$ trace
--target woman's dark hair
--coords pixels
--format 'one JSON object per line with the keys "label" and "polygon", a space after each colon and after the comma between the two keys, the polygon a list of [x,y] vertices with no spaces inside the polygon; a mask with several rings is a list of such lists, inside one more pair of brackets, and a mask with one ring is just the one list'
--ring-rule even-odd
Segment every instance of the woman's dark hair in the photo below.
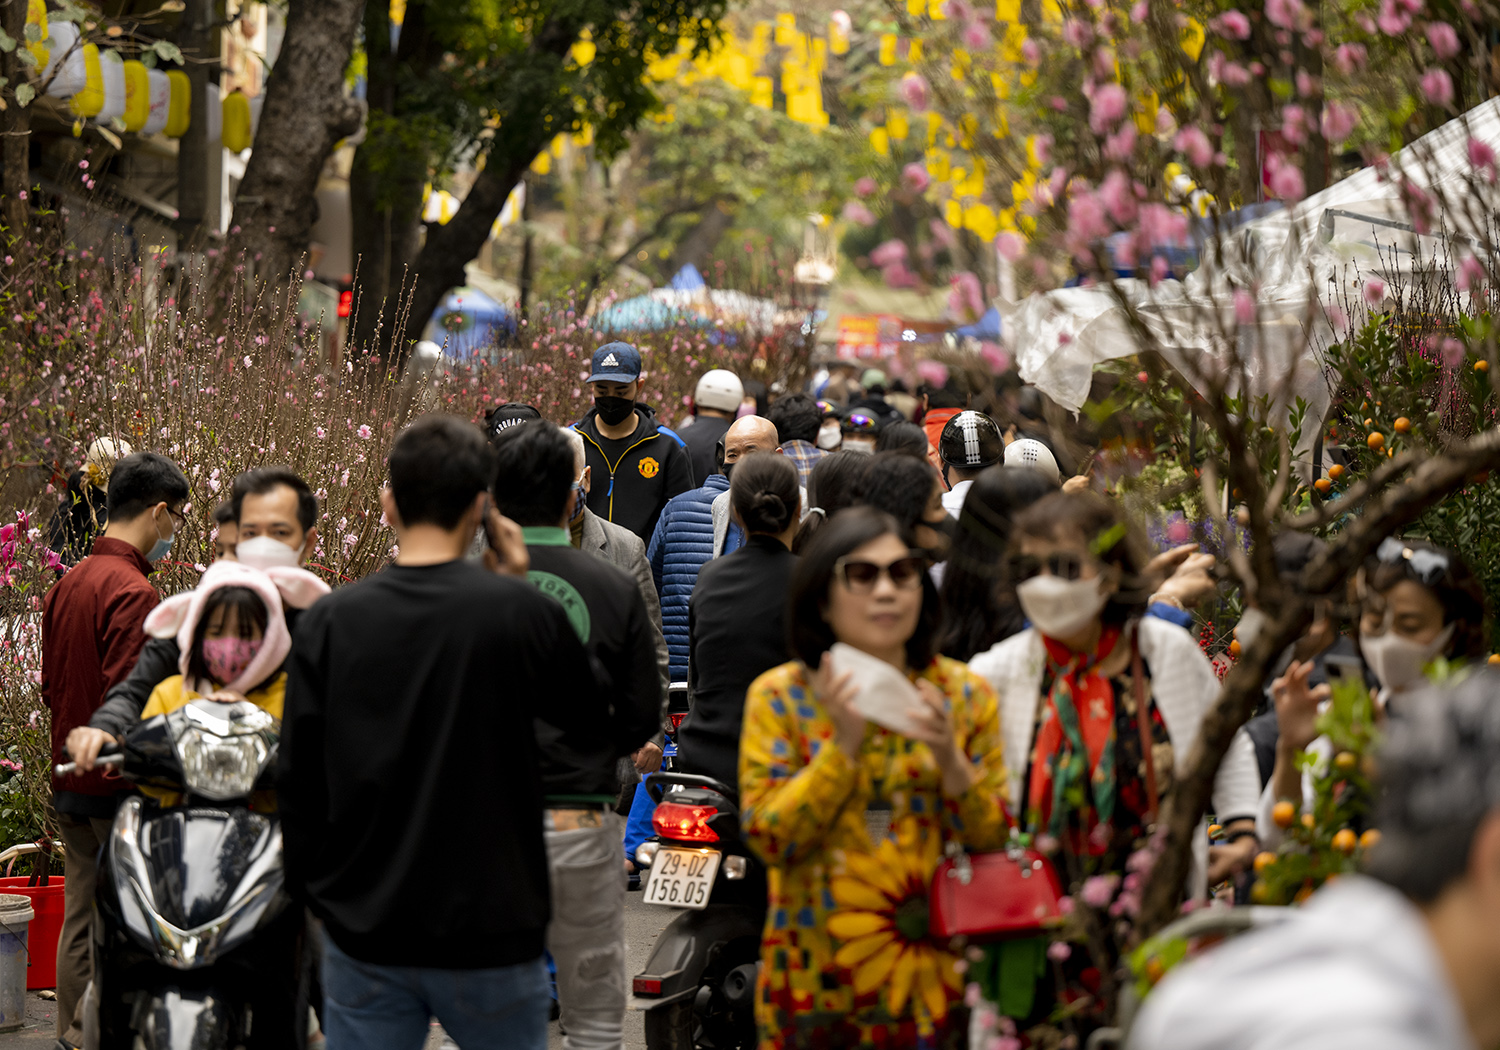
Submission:
{"label": "woman's dark hair", "polygon": [[937,648],[945,655],[964,662],[1023,629],[1025,621],[1015,597],[1013,584],[1005,570],[1005,557],[1009,551],[1015,515],[1058,489],[1058,484],[1036,469],[996,465],[981,471],[966,494],[953,545],[944,572],[942,590],[944,617]]}
{"label": "woman's dark hair", "polygon": [[1148,570],[1149,548],[1141,533],[1130,521],[1120,503],[1093,492],[1066,493],[1058,492],[1044,498],[1016,516],[1013,534],[1013,550],[1022,536],[1059,541],[1074,536],[1080,536],[1087,548],[1101,564],[1119,570],[1119,585],[1101,613],[1102,622],[1120,624],[1144,614],[1153,586]]}
{"label": "woman's dark hair", "polygon": [[781,534],[797,518],[800,506],[800,489],[796,467],[787,456],[773,452],[756,452],[743,457],[734,465],[730,485],[730,501],[749,533]]}
{"label": "woman's dark hair", "polygon": [[221,608],[235,613],[239,635],[242,639],[251,639],[258,631],[263,638],[268,624],[268,610],[261,597],[248,587],[228,586],[213,590],[207,597],[194,630],[188,666],[188,678],[200,681],[212,681],[203,654],[203,641],[215,612]]}
{"label": "woman's dark hair", "polygon": [[[1381,560],[1378,554],[1366,564],[1366,580],[1368,589],[1382,595],[1404,580],[1411,580],[1425,587],[1444,608],[1444,624],[1457,624],[1444,656],[1450,659],[1478,659],[1487,653],[1486,609],[1482,585],[1472,571],[1456,552],[1424,541],[1399,540],[1404,554],[1395,560]],[[1429,552],[1447,563],[1432,583],[1412,573],[1412,561],[1404,552]]]}
{"label": "woman's dark hair", "polygon": [[929,443],[925,430],[917,424],[903,420],[890,423],[881,430],[876,440],[875,449],[876,453],[887,451],[901,453],[921,459],[925,461],[929,451]]}
{"label": "woman's dark hair", "polygon": [[861,453],[839,450],[822,456],[815,464],[809,478],[807,497],[810,510],[794,540],[793,551],[799,554],[815,533],[835,514],[845,508],[856,504],[865,473],[870,464],[871,456]]}
{"label": "woman's dark hair", "polygon": [[895,517],[908,537],[912,529],[921,521],[932,496],[934,486],[939,483],[937,472],[925,458],[918,459],[902,452],[879,452],[870,456],[858,502],[884,511]]}
{"label": "woman's dark hair", "polygon": [[[787,623],[789,645],[794,655],[810,668],[816,668],[823,654],[838,640],[823,615],[835,577],[835,564],[853,551],[887,534],[907,542],[896,519],[871,507],[854,507],[837,512],[816,534],[801,555],[790,579]],[[935,639],[940,620],[940,600],[929,574],[921,574],[923,598],[917,625],[906,645],[908,665],[916,671],[927,667],[935,656]]]}

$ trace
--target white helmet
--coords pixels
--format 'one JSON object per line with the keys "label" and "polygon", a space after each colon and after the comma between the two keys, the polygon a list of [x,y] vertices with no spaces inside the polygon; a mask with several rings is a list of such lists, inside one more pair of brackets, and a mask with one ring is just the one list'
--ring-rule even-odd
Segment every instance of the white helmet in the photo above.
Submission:
{"label": "white helmet", "polygon": [[744,397],[743,385],[734,373],[724,369],[714,369],[705,373],[698,382],[694,396],[695,404],[700,407],[732,412],[738,409]]}
{"label": "white helmet", "polygon": [[1045,444],[1034,439],[1019,438],[1006,447],[1004,458],[1004,465],[1015,467],[1026,467],[1038,470],[1056,482],[1061,483],[1060,469],[1054,456]]}

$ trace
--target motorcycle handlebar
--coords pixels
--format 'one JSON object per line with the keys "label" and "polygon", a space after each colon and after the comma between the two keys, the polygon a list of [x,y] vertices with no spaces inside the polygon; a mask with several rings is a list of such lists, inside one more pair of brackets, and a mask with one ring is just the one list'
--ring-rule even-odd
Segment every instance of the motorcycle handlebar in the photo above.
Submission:
{"label": "motorcycle handlebar", "polygon": [[[118,742],[107,742],[101,747],[100,754],[95,761],[95,767],[99,768],[123,765],[125,757],[122,749]],[[69,762],[55,765],[53,772],[55,777],[63,777],[80,773],[75,762]]]}

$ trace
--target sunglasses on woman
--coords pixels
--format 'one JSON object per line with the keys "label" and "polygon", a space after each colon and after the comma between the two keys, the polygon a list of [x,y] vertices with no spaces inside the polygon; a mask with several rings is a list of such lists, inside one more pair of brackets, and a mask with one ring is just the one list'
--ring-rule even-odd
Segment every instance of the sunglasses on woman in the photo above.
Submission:
{"label": "sunglasses on woman", "polygon": [[1043,570],[1055,577],[1070,581],[1079,579],[1088,560],[1083,556],[1070,552],[1055,552],[1042,558],[1029,555],[1015,555],[1010,558],[1009,565],[1012,578],[1015,582],[1023,582],[1041,575]]}
{"label": "sunglasses on woman", "polygon": [[838,559],[834,565],[834,574],[850,592],[857,594],[867,594],[872,592],[881,576],[886,575],[896,589],[913,590],[921,587],[921,575],[926,569],[926,556],[917,551],[910,551],[907,556],[890,563],[884,564],[861,560],[853,560],[847,557]]}
{"label": "sunglasses on woman", "polygon": [[1377,549],[1376,560],[1382,564],[1399,564],[1404,566],[1411,577],[1425,586],[1432,586],[1440,582],[1450,570],[1450,559],[1442,552],[1424,549],[1414,549],[1406,546],[1397,538],[1385,538]]}

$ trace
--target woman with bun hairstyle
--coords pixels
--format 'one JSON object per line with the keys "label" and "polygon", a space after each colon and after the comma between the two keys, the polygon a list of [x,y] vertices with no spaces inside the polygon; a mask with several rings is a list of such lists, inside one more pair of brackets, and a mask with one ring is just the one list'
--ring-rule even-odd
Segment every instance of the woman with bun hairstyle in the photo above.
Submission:
{"label": "woman with bun hairstyle", "polygon": [[789,550],[799,524],[799,480],[794,463],[785,455],[762,451],[745,456],[734,466],[729,489],[733,517],[748,535],[744,546],[730,555],[709,561],[701,570],[689,605],[689,712],[678,729],[679,767],[686,772],[710,776],[733,788],[737,783],[740,732],[745,693],[757,676],[788,659],[785,613],[789,582],[798,558]]}

